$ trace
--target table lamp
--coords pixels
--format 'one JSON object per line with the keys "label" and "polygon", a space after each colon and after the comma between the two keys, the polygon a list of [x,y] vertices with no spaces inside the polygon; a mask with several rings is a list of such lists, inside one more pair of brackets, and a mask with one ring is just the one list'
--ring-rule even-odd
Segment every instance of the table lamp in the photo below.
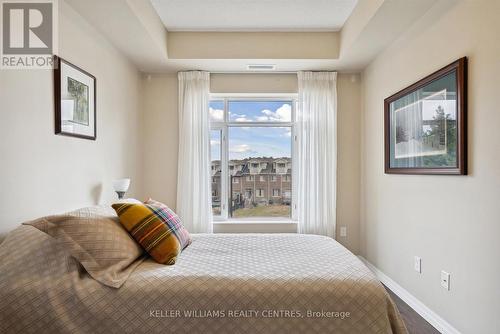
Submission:
{"label": "table lamp", "polygon": [[128,178],[122,178],[124,179],[120,179],[113,181],[113,187],[118,196],[119,199],[123,199],[123,198],[125,194],[129,188],[130,184],[130,179]]}

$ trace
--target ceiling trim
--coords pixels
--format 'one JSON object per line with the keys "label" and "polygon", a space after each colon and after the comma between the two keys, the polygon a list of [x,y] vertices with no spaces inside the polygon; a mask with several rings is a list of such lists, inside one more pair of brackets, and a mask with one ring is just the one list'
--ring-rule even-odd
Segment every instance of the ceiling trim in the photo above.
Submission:
{"label": "ceiling trim", "polygon": [[433,7],[446,0],[397,1],[389,0],[359,0],[355,9],[340,32],[220,32],[216,31],[190,32],[166,31],[158,15],[148,0],[65,0],[143,72],[152,73],[161,73],[185,70],[201,70],[221,72],[244,72],[248,64],[276,64],[276,70],[264,73],[297,71],[302,70],[335,70],[345,72],[360,72],[379,54],[407,31]]}

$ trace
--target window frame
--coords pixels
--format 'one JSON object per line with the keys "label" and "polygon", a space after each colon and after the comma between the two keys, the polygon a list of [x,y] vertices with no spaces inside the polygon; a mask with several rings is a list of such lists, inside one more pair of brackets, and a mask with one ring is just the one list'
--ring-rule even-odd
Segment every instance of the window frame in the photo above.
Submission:
{"label": "window frame", "polygon": [[[283,94],[253,93],[249,94],[245,93],[211,93],[209,96],[209,102],[216,101],[222,101],[224,106],[223,121],[218,122],[210,121],[210,131],[214,130],[221,131],[221,192],[220,190],[221,214],[218,216],[212,216],[214,222],[223,222],[250,221],[245,218],[233,218],[228,216],[228,208],[230,199],[229,192],[230,181],[229,176],[229,142],[227,136],[229,127],[289,127],[291,130],[291,142],[292,180],[291,189],[292,193],[291,204],[291,213],[290,217],[252,217],[252,221],[275,223],[281,221],[288,222],[297,220],[296,187],[297,178],[296,173],[297,139],[296,132],[296,114],[298,94],[290,93]],[[228,106],[230,101],[290,101],[292,105],[291,116],[290,122],[278,122],[274,121],[262,122],[255,121],[249,122],[243,122],[229,121]],[[256,196],[256,194],[251,195]]]}

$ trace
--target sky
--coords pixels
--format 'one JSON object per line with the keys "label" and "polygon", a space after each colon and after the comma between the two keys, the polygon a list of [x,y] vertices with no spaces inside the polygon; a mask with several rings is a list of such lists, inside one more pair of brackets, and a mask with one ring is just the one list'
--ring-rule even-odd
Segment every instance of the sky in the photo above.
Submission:
{"label": "sky", "polygon": [[[278,122],[291,122],[291,103],[288,101],[230,101],[228,104],[228,117],[231,122],[243,123],[248,122],[277,122],[277,127],[229,127],[228,131],[229,151],[229,159],[242,159],[250,157],[291,157],[291,128],[280,126]],[[212,121],[223,121],[224,117],[223,103],[219,101],[210,101],[210,115]],[[220,160],[220,135],[219,131],[213,130],[211,133],[211,148],[212,160]]]}

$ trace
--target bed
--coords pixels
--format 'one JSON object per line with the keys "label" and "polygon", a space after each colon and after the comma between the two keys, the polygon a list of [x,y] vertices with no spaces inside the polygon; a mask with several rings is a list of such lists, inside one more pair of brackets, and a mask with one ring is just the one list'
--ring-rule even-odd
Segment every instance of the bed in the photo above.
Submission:
{"label": "bed", "polygon": [[396,307],[380,283],[362,262],[333,239],[321,236],[290,234],[193,234],[191,245],[184,250],[174,266],[159,265],[147,257],[142,261],[119,289],[104,286],[89,276],[78,262],[64,251],[50,236],[32,227],[23,225],[11,232],[0,246],[0,333],[7,333],[295,333],[407,333]]}

